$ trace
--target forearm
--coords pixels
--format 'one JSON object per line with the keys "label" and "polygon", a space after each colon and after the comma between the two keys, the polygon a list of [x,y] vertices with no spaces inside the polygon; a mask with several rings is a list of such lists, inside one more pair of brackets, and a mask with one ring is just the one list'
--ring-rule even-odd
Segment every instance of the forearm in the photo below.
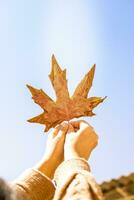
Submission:
{"label": "forearm", "polygon": [[35,170],[36,169],[42,173],[46,176],[51,179],[53,179],[53,178],[55,171],[55,166],[52,161],[53,160],[49,161],[51,160],[42,160],[35,166]]}

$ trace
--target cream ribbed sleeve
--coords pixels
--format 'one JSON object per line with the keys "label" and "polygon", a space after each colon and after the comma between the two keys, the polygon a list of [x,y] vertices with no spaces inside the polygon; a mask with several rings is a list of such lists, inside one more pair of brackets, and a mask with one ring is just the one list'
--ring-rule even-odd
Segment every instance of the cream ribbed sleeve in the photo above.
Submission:
{"label": "cream ribbed sleeve", "polygon": [[55,189],[55,188],[51,180],[42,173],[34,169],[30,169],[23,173],[19,178],[15,180],[12,184],[13,189],[15,189],[18,195],[20,200],[52,200],[54,195]]}
{"label": "cream ribbed sleeve", "polygon": [[60,165],[56,171],[55,176],[55,181],[57,186],[54,198],[54,200],[101,200],[103,199],[101,191],[98,185],[92,175],[91,175],[89,166],[86,160],[82,159],[73,159],[64,162]]}
{"label": "cream ribbed sleeve", "polygon": [[28,170],[11,185],[13,185],[13,189],[15,189],[19,197],[19,200],[101,200],[103,199],[101,191],[95,180],[92,175],[87,161],[83,159],[73,159],[64,162],[58,167],[55,173],[54,180],[56,184],[56,190],[51,180],[42,173],[34,169]]}

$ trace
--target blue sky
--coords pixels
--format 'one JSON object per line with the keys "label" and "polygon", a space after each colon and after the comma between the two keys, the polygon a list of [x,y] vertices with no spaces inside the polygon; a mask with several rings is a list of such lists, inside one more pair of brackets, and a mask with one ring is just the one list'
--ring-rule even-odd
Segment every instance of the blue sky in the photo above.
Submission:
{"label": "blue sky", "polygon": [[42,156],[44,151],[47,135],[43,134],[43,126],[36,124],[29,124],[26,120],[40,113],[41,109],[32,102],[30,94],[25,85],[30,84],[38,88],[44,89],[51,97],[56,98],[48,77],[50,70],[51,55],[54,53],[61,66],[67,68],[67,72],[69,88],[71,94],[79,81],[89,69],[94,62],[97,66],[93,87],[90,94],[97,96],[109,96],[104,104],[95,109],[97,116],[93,118],[84,118],[95,127],[100,139],[99,145],[93,153],[89,161],[94,175],[99,182],[117,177],[123,174],[126,175],[134,170],[134,128],[133,124],[134,120],[134,47],[134,1],[115,0],[109,1],[104,0],[84,1],[77,0],[71,1],[51,0],[47,1],[39,0],[20,1],[10,0],[0,1],[0,88],[1,92],[0,105],[0,158],[1,162],[0,171],[0,175],[8,180],[12,180],[26,169],[34,166]]}

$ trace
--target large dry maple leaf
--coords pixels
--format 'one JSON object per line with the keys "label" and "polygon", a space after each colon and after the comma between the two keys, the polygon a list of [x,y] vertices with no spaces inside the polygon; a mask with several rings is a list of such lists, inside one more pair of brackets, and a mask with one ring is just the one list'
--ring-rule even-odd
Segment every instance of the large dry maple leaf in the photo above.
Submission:
{"label": "large dry maple leaf", "polygon": [[74,118],[78,118],[84,116],[91,116],[95,115],[92,110],[99,104],[104,101],[105,97],[104,98],[98,97],[92,97],[88,98],[88,93],[92,85],[93,80],[95,71],[95,65],[93,65],[89,72],[88,72],[82,80],[78,85],[74,92],[74,94],[70,98],[67,85],[66,74],[66,70],[62,71],[53,54],[52,59],[52,69],[50,74],[49,77],[56,94],[56,101],[54,101],[41,89],[36,89],[29,85],[27,85],[32,95],[34,102],[38,104],[44,110],[43,113],[33,118],[28,120],[28,122],[44,124],[46,126],[44,131],[47,132],[50,128],[54,127],[58,124],[59,124],[63,121],[68,121]]}

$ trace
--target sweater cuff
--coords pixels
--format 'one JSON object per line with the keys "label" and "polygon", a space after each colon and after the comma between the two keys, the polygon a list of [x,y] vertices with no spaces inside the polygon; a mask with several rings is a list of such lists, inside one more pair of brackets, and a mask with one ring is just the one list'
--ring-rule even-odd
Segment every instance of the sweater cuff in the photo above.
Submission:
{"label": "sweater cuff", "polygon": [[59,187],[65,184],[67,180],[79,172],[84,170],[85,171],[90,171],[90,168],[88,163],[85,159],[79,158],[77,159],[73,159],[65,161],[59,166],[55,172],[54,178],[55,184]]}
{"label": "sweater cuff", "polygon": [[49,199],[48,200],[53,198],[55,190],[54,186],[52,182],[49,178],[39,171],[35,169],[31,169],[29,170],[28,170],[17,179],[15,180],[13,184],[16,189],[18,194],[22,197],[21,199],[39,200]]}
{"label": "sweater cuff", "polygon": [[59,193],[59,197],[60,195],[62,196],[63,191],[66,189],[71,180],[73,180],[77,174],[82,174],[86,179],[89,185],[93,195],[96,200],[101,200],[103,199],[101,190],[100,189],[98,185],[95,180],[90,171],[90,168],[88,162],[84,159],[80,158],[78,159],[73,159],[63,162],[57,169],[54,176],[54,180],[57,186]]}

